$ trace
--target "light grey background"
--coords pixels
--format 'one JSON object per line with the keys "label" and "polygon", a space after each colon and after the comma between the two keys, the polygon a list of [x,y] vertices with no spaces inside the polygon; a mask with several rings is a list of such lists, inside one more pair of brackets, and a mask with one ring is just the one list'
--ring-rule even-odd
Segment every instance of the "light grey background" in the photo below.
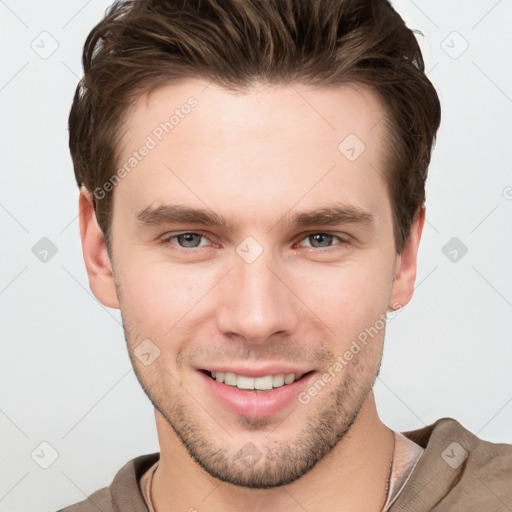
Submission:
{"label": "light grey background", "polygon": [[[0,294],[2,350],[0,419],[1,447],[0,510],[11,511],[50,511],[75,502],[110,483],[115,473],[132,457],[159,450],[151,405],[138,385],[128,359],[118,311],[106,309],[91,295],[81,253],[77,217],[77,191],[67,147],[67,116],[81,68],[81,48],[90,29],[100,19],[109,1],[30,1],[0,0],[1,59],[0,92],[2,157],[1,161],[0,220],[2,231]],[[419,269],[415,299],[389,323],[382,371],[376,387],[379,412],[389,427],[402,431],[418,428],[446,416],[454,417],[478,436],[494,442],[511,442],[512,394],[510,383],[512,364],[511,322],[512,292],[512,170],[512,66],[512,2],[508,0],[439,1],[400,0],[393,3],[410,27],[421,30],[428,72],[442,101],[442,123],[427,185],[427,222],[420,248]],[[44,236],[51,240],[59,252],[47,254],[44,263],[31,250]],[[44,258],[45,242],[34,251]],[[441,250],[455,236],[455,244]],[[461,243],[468,249],[462,258]]]}

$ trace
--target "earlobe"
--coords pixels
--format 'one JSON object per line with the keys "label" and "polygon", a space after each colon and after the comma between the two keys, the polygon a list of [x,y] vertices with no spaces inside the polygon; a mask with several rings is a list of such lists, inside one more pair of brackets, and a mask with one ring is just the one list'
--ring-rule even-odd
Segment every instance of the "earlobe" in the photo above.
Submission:
{"label": "earlobe", "polygon": [[89,286],[95,297],[104,305],[111,308],[119,308],[119,304],[113,275],[112,266],[105,242],[104,236],[98,224],[94,210],[91,192],[83,187],[80,189],[79,206],[79,213],[80,233],[84,260],[89,279]]}
{"label": "earlobe", "polygon": [[405,306],[411,299],[413,295],[416,277],[418,249],[425,220],[425,207],[421,205],[413,221],[411,228],[409,237],[400,255],[397,255],[396,262],[395,275],[389,307],[392,310],[396,310]]}

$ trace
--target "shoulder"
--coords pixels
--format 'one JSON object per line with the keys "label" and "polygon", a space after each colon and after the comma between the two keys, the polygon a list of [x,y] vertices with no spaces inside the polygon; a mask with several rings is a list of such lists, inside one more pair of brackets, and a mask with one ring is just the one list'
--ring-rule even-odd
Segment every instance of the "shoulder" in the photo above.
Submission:
{"label": "shoulder", "polygon": [[82,501],[59,510],[56,512],[129,512],[146,512],[147,510],[139,485],[140,478],[159,458],[159,452],[155,453],[139,456],[129,461],[118,471],[110,485],[96,491]]}
{"label": "shoulder", "polygon": [[508,496],[505,501],[508,505],[512,505],[512,488],[511,484],[512,466],[512,444],[496,443],[479,438],[453,419],[447,417],[445,422],[441,423],[433,433],[438,436],[442,443],[440,447],[447,445],[441,453],[442,458],[448,465],[463,467],[463,474],[468,484],[472,481],[475,485],[472,492],[480,492],[494,498],[505,497],[503,493],[506,489]]}
{"label": "shoulder", "polygon": [[109,487],[105,487],[91,494],[87,499],[59,510],[56,512],[98,512],[98,510],[102,512],[110,512],[115,510],[113,507],[111,499],[111,495]]}
{"label": "shoulder", "polygon": [[442,418],[429,426],[415,431],[403,432],[407,437],[430,451],[441,452],[442,458],[453,466],[464,464],[474,470],[486,467],[494,467],[506,470],[512,469],[512,445],[505,443],[494,443],[480,438],[471,432],[453,418]]}
{"label": "shoulder", "polygon": [[512,506],[512,488],[510,484],[512,471],[512,445],[503,443],[493,443],[482,439],[472,433],[452,418],[442,418],[433,424],[418,430],[402,433],[407,437],[424,448],[425,450],[393,510],[417,510],[418,505],[426,506],[426,510],[446,511],[451,510],[479,511],[486,510],[497,510],[502,506]]}

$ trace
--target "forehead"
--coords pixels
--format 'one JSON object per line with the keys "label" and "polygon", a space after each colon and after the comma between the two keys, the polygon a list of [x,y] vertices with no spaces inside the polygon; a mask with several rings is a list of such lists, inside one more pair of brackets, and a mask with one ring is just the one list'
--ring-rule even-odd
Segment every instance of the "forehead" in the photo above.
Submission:
{"label": "forehead", "polygon": [[230,92],[218,85],[197,80],[163,87],[141,97],[126,114],[124,121],[127,128],[122,138],[118,168],[125,168],[126,176],[116,188],[113,195],[128,197],[134,209],[171,201],[228,209],[235,206],[243,207],[246,213],[262,215],[267,205],[271,210],[277,204],[290,208],[298,200],[305,206],[321,202],[326,195],[364,209],[379,208],[385,199],[384,162],[386,135],[383,110],[375,94],[368,88],[356,84],[339,87],[314,87],[301,84],[273,85],[256,85],[244,93]]}
{"label": "forehead", "polygon": [[[123,138],[128,143],[144,133],[154,133],[155,137],[170,135],[170,130],[159,134],[158,125],[168,122],[172,125],[172,139],[179,140],[181,135],[187,138],[186,127],[174,131],[189,114],[193,114],[186,124],[197,123],[196,128],[200,127],[202,134],[214,133],[216,140],[226,136],[233,140],[242,130],[254,134],[258,129],[262,138],[269,134],[276,136],[280,131],[281,139],[297,140],[307,129],[313,137],[329,134],[334,142],[345,133],[353,133],[371,145],[381,130],[372,131],[384,118],[383,110],[377,95],[370,87],[360,84],[349,84],[326,87],[316,87],[299,83],[274,85],[270,84],[256,84],[244,92],[229,91],[215,83],[198,80],[188,80],[174,85],[164,86],[142,95],[126,113],[124,117],[125,125],[128,129]],[[290,124],[298,120],[297,124]]]}

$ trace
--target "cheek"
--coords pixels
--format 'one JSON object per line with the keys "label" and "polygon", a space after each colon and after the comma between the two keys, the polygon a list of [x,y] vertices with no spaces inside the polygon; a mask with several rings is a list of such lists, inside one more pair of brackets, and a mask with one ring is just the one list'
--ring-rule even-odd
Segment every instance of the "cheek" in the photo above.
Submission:
{"label": "cheek", "polygon": [[174,266],[166,262],[153,262],[147,264],[134,258],[119,263],[120,270],[117,277],[121,288],[121,308],[123,312],[137,328],[141,335],[151,338],[161,339],[181,323],[185,321],[185,315],[190,314],[201,300],[208,288],[209,283],[208,274],[200,271],[192,271],[192,267],[185,268]]}
{"label": "cheek", "polygon": [[382,265],[382,261],[352,261],[336,267],[316,265],[309,270],[305,269],[294,280],[295,284],[294,289],[301,290],[299,295],[305,303],[338,333],[354,331],[354,329],[361,329],[367,326],[368,322],[373,323],[381,313],[386,311],[391,291],[391,279],[392,273],[390,265]]}
{"label": "cheek", "polygon": [[[141,337],[160,340],[188,329],[194,329],[205,321],[205,316],[214,316],[223,298],[231,299],[231,292],[216,286],[222,279],[232,262],[226,266],[218,262],[195,264],[175,264],[161,256],[155,257],[144,251],[126,251],[119,248],[115,274],[121,288],[121,309]],[[291,292],[288,299],[309,318],[312,311],[336,333],[335,337],[345,344],[357,333],[373,324],[382,312],[386,311],[391,289],[392,263],[383,260],[382,253],[374,250],[368,250],[346,258],[343,262],[332,264],[302,260],[288,267],[284,263],[279,272],[289,287],[296,293],[300,301]],[[301,328],[311,328],[311,324],[304,320]]]}

